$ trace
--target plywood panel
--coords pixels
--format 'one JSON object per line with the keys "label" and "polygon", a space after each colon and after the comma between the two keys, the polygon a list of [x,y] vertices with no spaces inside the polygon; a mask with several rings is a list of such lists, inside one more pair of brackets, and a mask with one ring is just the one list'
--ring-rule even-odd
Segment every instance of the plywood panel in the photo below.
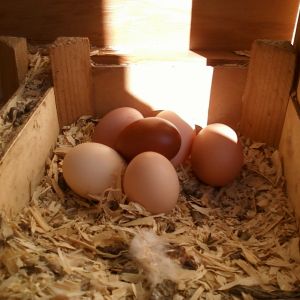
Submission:
{"label": "plywood panel", "polygon": [[288,194],[294,208],[296,215],[298,219],[298,224],[300,224],[300,119],[297,113],[292,101],[289,101],[287,112],[280,144],[280,151],[283,158],[284,166],[284,170],[285,176],[287,183],[287,188]]}
{"label": "plywood panel", "polygon": [[228,0],[224,1],[216,0],[193,0],[193,6],[191,28],[191,36],[190,45],[191,49],[241,50],[250,49],[252,42],[256,39],[276,39],[291,40],[298,8],[299,0],[290,0],[286,1],[280,0]]}
{"label": "plywood panel", "polygon": [[34,189],[41,180],[44,170],[45,163],[51,149],[54,146],[59,130],[53,89],[51,88],[46,94],[44,98],[38,107],[24,127],[19,133],[10,147],[0,161],[0,211],[4,210],[9,214],[15,213],[28,203]]}

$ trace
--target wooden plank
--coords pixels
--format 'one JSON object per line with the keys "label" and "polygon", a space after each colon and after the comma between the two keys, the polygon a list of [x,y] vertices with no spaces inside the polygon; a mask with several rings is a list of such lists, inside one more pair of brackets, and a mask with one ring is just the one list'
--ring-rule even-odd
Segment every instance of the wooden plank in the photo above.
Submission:
{"label": "wooden plank", "polygon": [[59,130],[53,87],[45,95],[43,99],[28,121],[13,142],[0,161],[0,211],[4,211],[9,214],[14,214],[27,204],[35,188],[40,181],[43,175],[46,159],[55,143]]}
{"label": "wooden plank", "polygon": [[25,38],[10,37],[2,36],[0,38],[0,91],[1,89],[0,98],[0,106],[4,104],[12,95],[17,89],[19,85],[24,79],[28,69],[28,60],[27,43]]}
{"label": "wooden plank", "polygon": [[190,49],[219,50],[241,50],[250,49],[253,41],[258,39],[291,40],[298,9],[299,0],[291,0],[287,1],[277,0],[228,0],[224,1],[216,0],[193,0],[193,4],[191,26]]}
{"label": "wooden plank", "polygon": [[7,35],[24,36],[40,42],[51,42],[60,36],[88,36],[93,45],[116,48],[123,47],[130,48],[158,49],[167,48],[171,51],[177,49],[197,49],[240,50],[249,49],[253,40],[258,38],[279,39],[291,39],[299,0],[242,0],[159,0],[90,0],[87,5],[85,1],[69,0],[58,1],[48,0],[39,1],[35,0],[11,0],[9,1],[0,1],[0,35]]}
{"label": "wooden plank", "polygon": [[242,97],[245,87],[247,76],[247,67],[236,66],[219,66],[214,68],[209,108],[208,119],[208,124],[215,123],[222,123],[226,124],[236,130],[237,130],[241,117]]}
{"label": "wooden plank", "polygon": [[289,101],[289,103],[287,111],[280,144],[280,152],[283,158],[284,173],[285,175],[287,186],[287,191],[290,199],[294,208],[295,214],[298,220],[298,225],[300,225],[300,163],[300,118],[296,111],[295,107],[292,101]]}
{"label": "wooden plank", "polygon": [[104,20],[106,45],[118,49],[124,49],[128,51],[132,51],[138,49],[167,50],[172,51],[189,50],[190,30],[191,14],[192,0],[135,0],[126,0],[126,2],[119,0],[110,0],[105,2],[104,11]]}
{"label": "wooden plank", "polygon": [[90,51],[90,46],[88,38],[62,38],[57,39],[55,43],[51,46],[50,51],[51,62],[55,93],[58,115],[60,126],[72,123],[79,117],[83,115],[93,115],[94,111],[91,93],[91,74]]}
{"label": "wooden plank", "polygon": [[97,115],[100,116],[115,108],[123,106],[130,106],[139,110],[146,116],[151,115],[152,110],[172,110],[178,114],[193,127],[195,123],[204,127],[207,123],[207,119],[213,68],[206,65],[206,59],[198,55],[190,55],[186,52],[174,57],[165,59],[161,57],[154,60],[143,57],[140,60],[136,57],[132,59],[133,63],[129,63],[125,65],[103,65],[93,66],[93,92]]}
{"label": "wooden plank", "polygon": [[218,50],[194,50],[194,52],[200,55],[205,57],[207,60],[207,65],[215,67],[215,66],[230,65],[241,65],[239,66],[247,65],[249,62],[249,57],[246,55],[237,55],[234,51]]}
{"label": "wooden plank", "polygon": [[279,143],[290,93],[293,81],[296,57],[294,48],[289,42],[281,41],[257,40],[253,43],[246,86],[243,97],[241,125],[240,127],[242,134],[256,141],[264,142],[277,147]]}
{"label": "wooden plank", "polygon": [[86,1],[70,0],[45,0],[41,1],[33,0],[13,0],[11,1],[0,1],[0,35],[4,35],[25,36],[29,39],[43,43],[48,42],[53,42],[57,37],[64,36],[81,36],[88,37],[92,40],[94,44],[103,45],[104,41],[103,24],[103,1],[99,0],[89,0],[88,5]]}

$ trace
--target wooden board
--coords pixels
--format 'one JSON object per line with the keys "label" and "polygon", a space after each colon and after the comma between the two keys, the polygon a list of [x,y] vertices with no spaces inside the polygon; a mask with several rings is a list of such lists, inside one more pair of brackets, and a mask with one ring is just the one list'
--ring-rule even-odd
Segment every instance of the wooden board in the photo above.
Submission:
{"label": "wooden board", "polygon": [[87,5],[86,1],[68,0],[45,0],[41,1],[33,0],[12,0],[10,1],[0,1],[0,35],[9,35],[24,36],[37,41],[49,42],[60,36],[85,36],[90,38],[92,44],[102,47],[124,48],[165,49],[172,51],[176,49],[195,49],[240,50],[249,49],[253,40],[258,38],[281,39],[291,39],[298,6],[298,0],[242,0],[159,0],[90,0]]}
{"label": "wooden board", "polygon": [[128,51],[139,49],[168,50],[172,51],[185,50],[189,49],[191,14],[192,0],[135,0],[129,0],[125,1],[119,0],[109,0],[104,7],[105,19],[105,32],[106,36],[105,40],[107,45],[119,49],[128,49]]}
{"label": "wooden board", "polygon": [[300,226],[300,118],[296,111],[295,107],[292,101],[289,101],[287,112],[280,144],[280,152],[283,158],[284,172],[287,183],[287,188],[288,194],[294,208],[296,215],[298,219],[298,223]]}
{"label": "wooden board", "polygon": [[212,67],[206,66],[206,59],[198,55],[190,55],[185,52],[175,57],[166,59],[162,58],[154,60],[144,58],[140,59],[135,58],[133,63],[129,63],[125,65],[99,65],[93,67],[93,96],[96,106],[96,112],[99,117],[115,108],[123,106],[131,106],[141,111],[145,116],[151,114],[151,110],[172,110],[176,112],[192,126],[196,124],[203,126],[207,125],[208,110],[213,69]]}
{"label": "wooden board", "polygon": [[292,87],[294,75],[296,55],[295,50],[289,42],[281,41],[257,40],[253,43],[247,79],[242,105],[241,133],[255,141],[265,142],[274,146],[278,146],[280,139],[286,111],[290,92]]}
{"label": "wooden board", "polygon": [[0,36],[0,107],[10,98],[17,89],[19,85],[24,79],[28,69],[28,60],[27,43],[25,38],[9,37],[5,36]]}
{"label": "wooden board", "polygon": [[56,100],[57,109],[60,126],[64,126],[73,122],[83,115],[94,115],[94,106],[91,94],[91,90],[92,84],[91,79],[90,46],[88,38],[58,38],[55,43],[51,46],[50,50],[51,64]]}
{"label": "wooden board", "polygon": [[207,65],[212,66],[233,65],[241,65],[239,66],[247,65],[249,62],[248,50],[244,55],[239,55],[235,53],[233,52],[235,51],[223,50],[192,50],[196,53],[207,58]]}
{"label": "wooden board", "polygon": [[[94,97],[96,104],[96,108],[97,114],[101,116],[111,109],[122,106],[129,106],[134,107],[139,110],[146,116],[151,115],[152,107],[157,107],[157,103],[161,103],[160,107],[169,106],[168,102],[178,102],[182,101],[182,106],[191,106],[192,114],[195,114],[197,106],[203,101],[207,107],[209,101],[209,108],[207,117],[208,123],[219,122],[223,122],[236,129],[241,117],[241,103],[247,75],[247,67],[243,65],[249,59],[246,57],[239,61],[242,65],[229,65],[215,67],[213,70],[213,77],[211,82],[211,68],[205,68],[205,66],[216,60],[218,54],[214,51],[203,51],[203,56],[191,51],[172,53],[165,52],[155,53],[151,53],[143,52],[138,55],[110,54],[102,50],[101,55],[92,56],[93,65]],[[153,91],[151,96],[137,97],[134,86],[140,86],[146,89],[157,91],[157,96]],[[150,69],[149,64],[158,68],[154,71],[154,76],[160,79],[151,79],[146,74]],[[199,67],[198,73],[208,72],[208,80],[206,81],[200,74],[194,75]],[[178,75],[176,80],[173,73],[178,73],[183,69],[183,65],[190,66],[185,68],[185,74]],[[208,98],[202,99],[202,89],[207,90],[212,89],[208,93]],[[166,83],[162,86],[158,87],[158,80],[162,83],[165,81],[165,77],[169,79],[169,84]],[[159,96],[160,90],[166,96]],[[186,92],[187,97],[184,97],[182,90]],[[139,70],[140,76],[134,75]],[[199,114],[204,114],[204,111],[199,110]],[[188,95],[193,95],[189,100]],[[145,71],[144,75],[142,72],[143,68]],[[223,63],[228,61],[223,59]],[[145,79],[143,83],[141,78]]]}
{"label": "wooden board", "polygon": [[193,0],[193,5],[191,25],[190,49],[194,49],[241,50],[250,49],[252,42],[256,39],[274,39],[291,40],[298,10],[299,0],[293,0],[286,1],[278,0],[228,0],[224,1],[216,0]]}
{"label": "wooden board", "polygon": [[218,122],[226,124],[236,130],[237,130],[241,117],[242,98],[246,82],[247,76],[247,67],[235,66],[220,66],[214,68],[210,101],[208,117],[208,122],[209,124]]}
{"label": "wooden board", "polygon": [[0,1],[0,35],[8,35],[21,36],[41,42],[53,42],[58,36],[87,36],[95,43],[99,45],[103,45],[104,34],[103,33],[102,0],[89,0],[88,5],[85,1],[69,0],[45,0],[41,1],[33,0],[14,0],[12,1]]}
{"label": "wooden board", "polygon": [[35,188],[41,179],[43,175],[46,159],[49,154],[51,149],[55,144],[59,129],[53,87],[45,95],[43,99],[28,121],[13,142],[0,162],[0,211],[4,210],[7,214],[12,214],[16,212],[26,205],[30,199]]}

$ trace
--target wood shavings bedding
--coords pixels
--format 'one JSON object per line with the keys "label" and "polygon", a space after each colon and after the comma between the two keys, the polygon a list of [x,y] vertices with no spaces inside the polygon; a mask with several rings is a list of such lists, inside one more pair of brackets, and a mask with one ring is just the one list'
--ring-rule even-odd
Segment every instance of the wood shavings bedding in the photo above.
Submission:
{"label": "wood shavings bedding", "polygon": [[40,50],[46,48],[36,49],[29,45],[29,51],[28,55],[29,59],[29,68],[24,81],[16,92],[3,108],[0,111],[0,159],[4,153],[22,127],[22,126],[32,113],[44,93],[51,85],[51,73],[49,56],[45,55],[45,51]]}
{"label": "wood shavings bedding", "polygon": [[[215,188],[202,184],[193,176],[189,163],[179,168],[178,173],[181,184],[180,198],[175,209],[169,214],[151,215],[136,203],[128,203],[120,190],[107,190],[103,197],[87,200],[81,198],[72,193],[64,181],[61,172],[63,155],[73,146],[89,140],[96,121],[88,117],[83,117],[74,124],[63,128],[52,157],[48,159],[45,177],[34,193],[30,204],[13,220],[7,220],[5,216],[1,216],[0,241],[0,299],[165,299],[284,299],[300,297],[300,263],[299,240],[296,223],[285,193],[284,179],[278,152],[264,144],[242,139],[244,145],[245,163],[240,177],[230,185],[222,188]],[[151,259],[142,255],[147,252]]]}

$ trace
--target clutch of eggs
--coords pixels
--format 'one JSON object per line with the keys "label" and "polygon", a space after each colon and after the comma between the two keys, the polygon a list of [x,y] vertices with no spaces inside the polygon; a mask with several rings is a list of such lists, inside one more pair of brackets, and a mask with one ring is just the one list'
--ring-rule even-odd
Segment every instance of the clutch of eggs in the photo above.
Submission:
{"label": "clutch of eggs", "polygon": [[[129,200],[139,203],[152,213],[162,213],[170,211],[175,207],[179,194],[179,182],[175,167],[182,163],[191,155],[192,168],[196,176],[205,183],[215,186],[222,186],[232,181],[239,173],[243,163],[242,149],[235,132],[229,127],[223,124],[212,124],[203,129],[198,133],[176,114],[170,111],[161,111],[154,117],[144,118],[140,112],[130,107],[121,107],[110,112],[102,118],[96,126],[92,137],[93,143],[86,143],[76,146],[66,155],[63,165],[63,174],[66,181],[73,191],[83,197],[89,198],[93,195],[101,195],[108,187],[115,187],[118,178],[124,173],[123,180],[123,189]],[[124,158],[129,162],[127,168]]]}
{"label": "clutch of eggs", "polygon": [[[161,113],[159,117],[152,117],[144,118],[142,114],[133,108],[123,107],[114,110],[105,115],[96,126],[92,138],[93,143],[87,143],[76,146],[66,155],[63,164],[63,175],[68,185],[74,192],[83,197],[89,198],[93,195],[101,195],[106,189],[115,185],[117,178],[124,171],[126,164],[123,157],[130,162],[123,179],[123,189],[129,200],[137,202],[144,206],[150,213],[161,213],[170,211],[176,204],[179,194],[179,182],[176,171],[169,159],[176,158],[184,145],[184,155],[180,154],[180,161],[186,158],[186,140],[183,136],[184,121],[177,115],[171,112]],[[176,125],[181,122],[181,126]],[[190,127],[188,131],[193,131]],[[177,120],[176,124],[173,120]]]}

